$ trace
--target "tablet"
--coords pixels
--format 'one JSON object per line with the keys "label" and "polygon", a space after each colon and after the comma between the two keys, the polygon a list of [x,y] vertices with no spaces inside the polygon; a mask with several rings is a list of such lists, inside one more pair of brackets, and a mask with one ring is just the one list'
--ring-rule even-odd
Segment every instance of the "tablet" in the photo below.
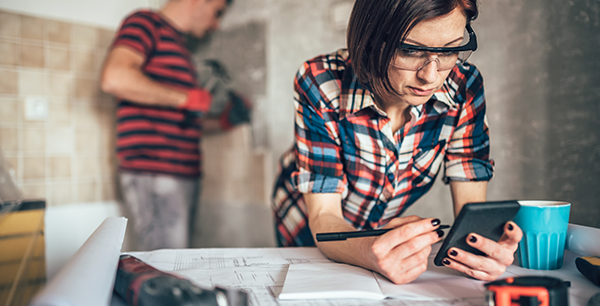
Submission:
{"label": "tablet", "polygon": [[434,264],[438,266],[443,266],[442,260],[447,257],[448,251],[452,246],[477,255],[485,255],[484,253],[468,245],[466,241],[467,237],[470,233],[475,233],[492,240],[498,241],[503,234],[506,222],[511,221],[517,213],[520,207],[519,203],[514,200],[509,201],[484,202],[474,203],[469,203],[463,206],[450,231],[447,237],[443,242],[434,260]]}

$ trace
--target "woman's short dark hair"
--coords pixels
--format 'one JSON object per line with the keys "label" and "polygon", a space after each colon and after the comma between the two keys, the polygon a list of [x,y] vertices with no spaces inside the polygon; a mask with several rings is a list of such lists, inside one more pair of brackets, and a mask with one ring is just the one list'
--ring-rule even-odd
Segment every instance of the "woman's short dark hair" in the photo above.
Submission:
{"label": "woman's short dark hair", "polygon": [[368,85],[371,90],[377,97],[381,97],[385,94],[393,94],[398,92],[391,86],[388,74],[389,65],[396,51],[399,42],[403,42],[411,29],[420,21],[449,14],[457,7],[461,8],[469,22],[478,17],[477,0],[356,0],[350,18],[347,35],[348,49],[353,68],[361,84]]}

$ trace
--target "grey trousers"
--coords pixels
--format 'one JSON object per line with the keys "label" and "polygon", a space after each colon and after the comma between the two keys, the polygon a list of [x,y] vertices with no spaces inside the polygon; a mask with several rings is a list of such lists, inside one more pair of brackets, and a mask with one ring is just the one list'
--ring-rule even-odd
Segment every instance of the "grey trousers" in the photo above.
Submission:
{"label": "grey trousers", "polygon": [[133,243],[134,250],[143,251],[165,248],[185,248],[189,247],[198,201],[200,183],[199,179],[189,179],[157,174],[138,174],[119,172],[120,180],[124,201],[133,230]]}

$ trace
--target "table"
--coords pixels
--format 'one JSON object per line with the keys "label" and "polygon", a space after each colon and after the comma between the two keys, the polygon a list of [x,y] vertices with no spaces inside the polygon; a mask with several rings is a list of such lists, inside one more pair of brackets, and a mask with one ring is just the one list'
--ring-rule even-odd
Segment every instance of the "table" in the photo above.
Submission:
{"label": "table", "polygon": [[[328,300],[280,300],[276,298],[281,291],[290,264],[313,263],[326,263],[330,262],[317,248],[211,248],[204,249],[160,250],[149,252],[133,252],[129,253],[163,271],[169,271],[187,278],[194,283],[203,288],[210,288],[218,286],[230,289],[241,289],[248,292],[250,305],[291,305],[335,306],[372,305],[459,305],[466,306],[483,305],[483,295],[460,298],[452,298],[440,300],[405,301],[398,299],[374,300],[346,300],[342,299]],[[578,255],[567,250],[564,257],[564,263],[562,269],[551,271],[538,271],[521,268],[514,265],[510,266],[502,277],[529,275],[552,276],[571,282],[570,290],[570,306],[585,306],[590,297],[599,292],[600,288],[595,286],[581,275],[577,270],[574,262]],[[439,243],[430,257],[430,264],[438,249]],[[483,282],[475,280],[469,280],[480,287]],[[112,305],[118,305],[117,301]]]}

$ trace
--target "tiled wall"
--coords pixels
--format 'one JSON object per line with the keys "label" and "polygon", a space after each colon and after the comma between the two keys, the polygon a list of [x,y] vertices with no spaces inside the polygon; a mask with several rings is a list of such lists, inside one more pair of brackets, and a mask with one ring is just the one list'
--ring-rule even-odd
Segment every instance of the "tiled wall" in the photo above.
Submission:
{"label": "tiled wall", "polygon": [[[50,206],[111,200],[115,199],[114,124],[114,99],[100,92],[98,84],[99,71],[107,48],[114,34],[111,30],[0,11],[0,146],[8,162],[13,168],[26,198],[44,198]],[[49,114],[45,121],[34,121],[25,119],[25,99],[32,96],[43,97],[48,101]]]}

